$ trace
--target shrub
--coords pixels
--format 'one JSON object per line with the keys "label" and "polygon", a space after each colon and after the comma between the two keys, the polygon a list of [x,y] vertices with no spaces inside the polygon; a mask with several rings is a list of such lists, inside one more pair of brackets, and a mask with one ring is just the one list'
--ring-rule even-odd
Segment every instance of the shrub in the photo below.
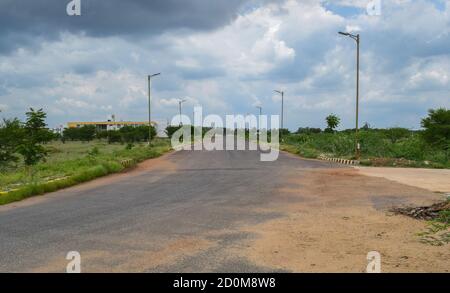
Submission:
{"label": "shrub", "polygon": [[422,120],[422,127],[425,129],[422,134],[426,142],[435,147],[445,150],[447,161],[450,148],[450,110],[442,108],[436,110],[429,110],[429,116]]}
{"label": "shrub", "polygon": [[30,111],[26,113],[27,119],[24,126],[24,138],[18,148],[18,152],[24,157],[24,163],[28,166],[34,165],[38,162],[46,157],[47,153],[46,149],[41,145],[53,139],[49,132],[46,128],[45,117],[46,119],[46,113],[41,109],[36,111],[32,108],[30,108]]}
{"label": "shrub", "polygon": [[310,127],[302,128],[300,127],[297,131],[296,133],[299,134],[309,134],[320,133],[323,131],[319,128],[308,128]]}
{"label": "shrub", "polygon": [[386,136],[390,139],[391,143],[395,144],[398,140],[411,136],[411,131],[405,128],[396,127],[394,128],[390,128],[385,131]]}
{"label": "shrub", "polygon": [[16,153],[18,147],[22,141],[24,136],[23,129],[18,119],[11,120],[4,120],[0,125],[0,170],[6,168],[12,163],[17,162],[19,158]]}

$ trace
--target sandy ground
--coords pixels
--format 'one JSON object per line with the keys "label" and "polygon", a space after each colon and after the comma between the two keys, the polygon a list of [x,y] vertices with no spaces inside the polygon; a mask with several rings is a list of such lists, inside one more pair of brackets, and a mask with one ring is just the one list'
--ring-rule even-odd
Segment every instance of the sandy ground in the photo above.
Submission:
{"label": "sandy ground", "polygon": [[377,177],[381,177],[390,180],[408,185],[426,189],[436,192],[449,193],[450,195],[450,170],[447,169],[443,170],[435,169],[391,168],[367,167],[357,167],[356,169],[363,175]]}
{"label": "sandy ground", "polygon": [[258,265],[296,272],[365,272],[367,264],[366,256],[369,251],[377,251],[382,254],[382,272],[450,272],[450,245],[436,247],[421,243],[417,234],[425,230],[427,223],[402,216],[394,216],[388,212],[390,206],[430,204],[441,199],[441,196],[416,188],[390,182],[380,178],[361,176],[359,170],[349,169],[341,170],[322,170],[310,172],[303,180],[291,179],[292,186],[288,189],[280,189],[278,196],[286,201],[281,200],[274,204],[271,210],[286,213],[286,217],[242,229],[259,236],[244,249],[236,252],[250,259]]}

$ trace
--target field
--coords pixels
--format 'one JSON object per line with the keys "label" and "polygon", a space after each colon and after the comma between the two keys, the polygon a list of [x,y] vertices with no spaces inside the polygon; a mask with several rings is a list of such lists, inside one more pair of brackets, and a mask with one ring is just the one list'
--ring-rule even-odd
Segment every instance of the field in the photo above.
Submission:
{"label": "field", "polygon": [[[426,143],[418,132],[394,133],[390,133],[389,130],[362,130],[360,133],[361,155],[361,164],[371,166],[388,166],[411,167],[446,168],[450,168],[450,163],[445,150],[433,147]],[[322,155],[329,157],[336,157],[346,159],[353,159],[355,155],[355,135],[351,132],[338,132],[335,133],[292,134],[285,136],[281,148],[286,151],[308,158],[316,158]]]}
{"label": "field", "polygon": [[170,150],[170,144],[168,140],[162,139],[157,139],[152,142],[151,148],[144,143],[135,145],[130,148],[130,146],[121,144],[109,144],[101,140],[97,140],[90,142],[53,142],[46,145],[49,154],[45,161],[38,164],[30,169],[26,168],[20,161],[17,166],[4,171],[0,175],[0,204],[5,204],[13,201],[20,200],[26,197],[51,191],[70,186],[112,173],[119,172],[143,160],[156,157]]}

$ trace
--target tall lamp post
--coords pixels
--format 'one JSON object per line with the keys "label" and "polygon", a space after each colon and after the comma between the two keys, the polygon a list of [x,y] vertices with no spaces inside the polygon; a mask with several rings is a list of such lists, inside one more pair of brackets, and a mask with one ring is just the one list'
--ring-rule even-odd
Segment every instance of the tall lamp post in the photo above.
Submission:
{"label": "tall lamp post", "polygon": [[179,102],[179,114],[180,122],[180,126],[182,126],[182,105],[185,101],[186,103],[186,99],[180,99]]}
{"label": "tall lamp post", "polygon": [[275,92],[281,94],[281,129],[284,129],[284,91],[275,90]]}
{"label": "tall lamp post", "polygon": [[262,106],[257,106],[255,107],[259,109],[259,117],[258,130],[260,130],[261,124],[262,109]]}
{"label": "tall lamp post", "polygon": [[162,73],[156,73],[158,74],[148,75],[148,116],[149,128],[149,132],[148,145],[150,145],[151,137],[151,126],[152,128],[151,119],[151,80],[152,78],[160,75]]}
{"label": "tall lamp post", "polygon": [[339,34],[349,37],[354,40],[356,41],[357,47],[357,56],[356,88],[356,122],[355,143],[355,154],[356,160],[360,160],[360,146],[358,134],[359,130],[359,78],[360,56],[360,36],[359,34],[355,35],[345,32],[339,32]]}
{"label": "tall lamp post", "polygon": [[259,109],[259,115],[261,118],[262,114],[262,106],[256,106],[257,109]]}

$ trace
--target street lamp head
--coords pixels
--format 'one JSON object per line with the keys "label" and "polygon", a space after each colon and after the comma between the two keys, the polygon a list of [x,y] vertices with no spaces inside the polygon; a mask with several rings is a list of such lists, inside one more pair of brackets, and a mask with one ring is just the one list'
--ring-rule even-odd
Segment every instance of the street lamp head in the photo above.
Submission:
{"label": "street lamp head", "polygon": [[339,32],[339,34],[350,37],[351,38],[358,42],[359,42],[360,35],[358,34],[355,35],[350,33],[344,32]]}
{"label": "street lamp head", "polygon": [[283,92],[278,90],[274,90],[274,92],[281,94],[283,94]]}
{"label": "street lamp head", "polygon": [[162,73],[156,73],[158,74],[149,75],[149,79],[150,78],[160,75]]}

